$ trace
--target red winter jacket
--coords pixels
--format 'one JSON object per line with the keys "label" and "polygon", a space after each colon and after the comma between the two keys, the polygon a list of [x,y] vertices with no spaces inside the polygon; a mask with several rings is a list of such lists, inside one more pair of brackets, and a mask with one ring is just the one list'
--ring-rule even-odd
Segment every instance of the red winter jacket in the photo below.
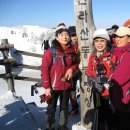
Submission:
{"label": "red winter jacket", "polygon": [[66,48],[64,52],[58,49],[56,49],[56,54],[58,57],[57,56],[54,62],[53,64],[53,58],[51,49],[49,49],[46,51],[44,53],[42,60],[42,64],[41,68],[42,74],[42,85],[45,89],[50,88],[52,88],[54,90],[66,90],[72,87],[72,83],[71,79],[70,81],[64,81],[64,79],[63,79],[67,70],[71,68],[73,71],[74,73],[78,68],[78,58],[75,53],[74,50],[74,49],[71,45],[67,48]]}
{"label": "red winter jacket", "polygon": [[76,54],[80,53],[79,52],[78,47],[78,43],[72,43],[74,49]]}
{"label": "red winter jacket", "polygon": [[113,54],[114,55],[116,56],[117,60],[117,65],[115,69],[112,73],[111,75],[111,79],[113,84],[113,87],[111,89],[112,97],[111,95],[113,103],[117,109],[124,111],[130,111],[130,44],[129,44],[123,47],[118,47],[114,49]]}
{"label": "red winter jacket", "polygon": [[[95,53],[92,53],[89,58],[87,69],[87,73],[86,71],[87,76],[96,78],[96,76],[97,78],[96,69],[98,62],[101,62],[99,63],[104,65],[106,69],[104,73],[105,77],[106,76],[110,73],[111,69],[112,68],[114,63],[115,63],[115,57],[112,56],[110,52],[106,52],[108,53],[105,53],[101,56],[98,58]],[[105,88],[105,90],[102,94],[102,96],[108,96],[109,94],[109,92],[107,88]]]}

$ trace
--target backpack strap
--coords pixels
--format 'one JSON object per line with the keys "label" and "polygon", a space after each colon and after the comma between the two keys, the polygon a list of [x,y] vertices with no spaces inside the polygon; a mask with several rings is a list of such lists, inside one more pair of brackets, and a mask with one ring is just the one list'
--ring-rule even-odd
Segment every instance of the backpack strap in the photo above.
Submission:
{"label": "backpack strap", "polygon": [[[54,64],[54,62],[57,62],[56,58],[56,49],[54,47],[50,47],[50,51],[51,49],[53,59],[52,64]],[[57,63],[57,64],[58,64],[59,63]]]}
{"label": "backpack strap", "polygon": [[73,57],[75,55],[71,53],[67,54],[59,55],[57,55],[56,50],[53,46],[51,47],[50,48],[50,49],[52,53],[53,61],[52,62],[52,66],[56,61],[57,66],[58,65],[58,61],[57,58],[60,58],[63,66],[66,66],[66,62],[65,58],[69,56],[69,57]]}
{"label": "backpack strap", "polygon": [[56,62],[57,66],[58,64],[57,58],[61,58],[62,64],[63,65],[65,65],[65,55],[57,55],[56,53],[56,49],[54,47],[50,47],[52,54],[53,58],[52,65]]}

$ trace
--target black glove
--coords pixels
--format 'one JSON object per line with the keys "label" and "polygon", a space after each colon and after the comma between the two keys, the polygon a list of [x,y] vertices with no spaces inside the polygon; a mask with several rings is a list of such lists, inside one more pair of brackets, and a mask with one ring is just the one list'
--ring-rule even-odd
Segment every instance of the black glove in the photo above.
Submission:
{"label": "black glove", "polygon": [[103,86],[100,84],[99,83],[95,83],[94,87],[98,93],[102,93],[104,90],[104,86]]}
{"label": "black glove", "polygon": [[106,82],[106,78],[102,77],[98,77],[95,79],[92,77],[88,77],[88,81],[91,85],[92,83],[92,85],[98,93],[102,93],[104,90],[105,89],[103,85],[102,84],[101,86],[102,82]]}
{"label": "black glove", "polygon": [[43,103],[43,102],[50,103],[54,95],[55,94],[51,94],[51,96],[47,96],[44,94],[42,95],[40,95],[40,102]]}
{"label": "black glove", "polygon": [[94,79],[91,75],[89,78],[88,76],[88,82],[91,84],[100,83],[100,77],[95,79],[95,77]]}
{"label": "black glove", "polygon": [[98,81],[95,80],[97,79],[95,79],[91,76],[89,77],[88,78],[88,83],[92,84]]}
{"label": "black glove", "polygon": [[108,78],[107,77],[103,75],[103,76],[100,77],[100,83],[104,84],[108,82]]}

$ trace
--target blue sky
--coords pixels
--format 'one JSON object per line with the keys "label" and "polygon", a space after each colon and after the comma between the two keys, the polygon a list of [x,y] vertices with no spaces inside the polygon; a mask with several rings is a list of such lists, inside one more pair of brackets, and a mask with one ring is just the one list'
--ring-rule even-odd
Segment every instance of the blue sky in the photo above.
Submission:
{"label": "blue sky", "polygon": [[[0,26],[9,26],[28,25],[35,25],[52,28],[52,27],[56,27],[60,22],[64,22],[67,26],[75,25],[74,7],[73,5],[74,1],[72,0],[0,0]],[[114,24],[121,26],[124,22],[125,21],[130,18],[130,0],[92,0],[94,22],[96,26],[96,28],[106,28],[110,27]]]}

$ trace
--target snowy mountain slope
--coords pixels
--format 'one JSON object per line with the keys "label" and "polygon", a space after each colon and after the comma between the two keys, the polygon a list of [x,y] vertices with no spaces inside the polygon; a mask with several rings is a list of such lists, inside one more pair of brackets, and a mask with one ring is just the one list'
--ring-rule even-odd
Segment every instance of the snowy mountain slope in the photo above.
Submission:
{"label": "snowy mountain slope", "polygon": [[[41,54],[45,53],[44,52],[44,50],[42,46],[43,41],[48,39],[53,40],[54,38],[54,33],[55,29],[51,29],[43,27],[38,26],[24,25],[23,26],[9,27],[0,27],[0,45],[1,43],[1,39],[8,39],[8,43],[13,44],[14,44],[14,48],[11,48],[10,51],[11,52],[10,54],[11,56],[9,57],[12,57],[16,59],[18,63],[22,63],[27,64],[40,66],[41,64],[41,58],[38,58],[27,56],[22,55],[18,54],[16,55],[14,52],[17,50],[19,50],[31,52]],[[0,58],[1,60],[3,56],[1,52],[0,53]]]}
{"label": "snowy mountain slope", "polygon": [[41,46],[44,40],[51,39],[51,40],[54,39],[54,29],[51,29],[38,26],[24,25],[24,26],[8,27],[0,27],[0,40],[3,39],[8,39],[8,41],[10,44],[14,44],[14,46],[17,50],[18,49],[26,51],[39,53],[43,53],[43,49],[42,51]]}

